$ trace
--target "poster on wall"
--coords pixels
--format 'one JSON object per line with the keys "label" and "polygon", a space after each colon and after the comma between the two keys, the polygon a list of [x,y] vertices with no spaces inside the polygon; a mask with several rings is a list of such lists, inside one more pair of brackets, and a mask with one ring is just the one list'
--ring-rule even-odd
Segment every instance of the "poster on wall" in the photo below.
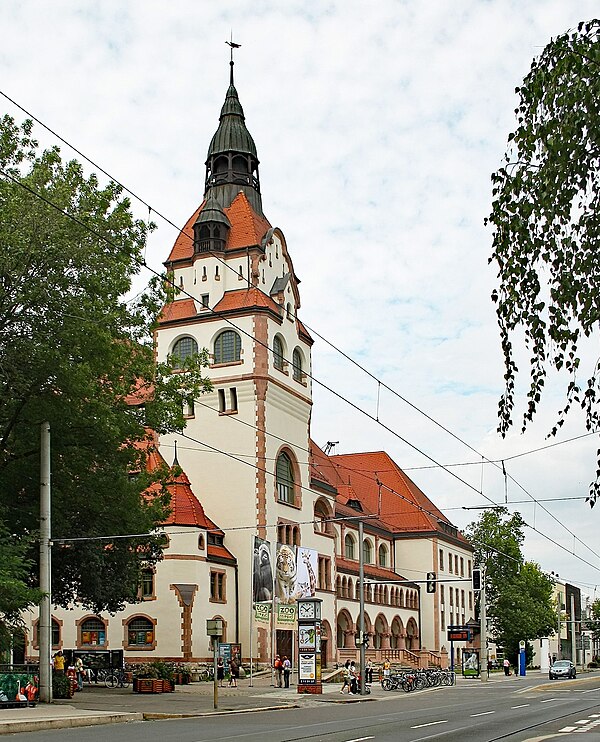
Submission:
{"label": "poster on wall", "polygon": [[314,653],[306,654],[299,653],[299,673],[298,680],[299,684],[314,684],[316,681],[316,656]]}
{"label": "poster on wall", "polygon": [[298,546],[296,562],[296,599],[308,598],[316,596],[318,566],[318,553],[316,550]]}
{"label": "poster on wall", "polygon": [[273,595],[273,573],[270,546],[270,542],[264,540],[254,535],[253,560],[253,603],[260,603],[272,601]]}
{"label": "poster on wall", "polygon": [[276,596],[279,602],[283,604],[295,604],[296,598],[296,578],[297,574],[296,561],[296,547],[283,544],[278,544],[275,566],[276,580]]}

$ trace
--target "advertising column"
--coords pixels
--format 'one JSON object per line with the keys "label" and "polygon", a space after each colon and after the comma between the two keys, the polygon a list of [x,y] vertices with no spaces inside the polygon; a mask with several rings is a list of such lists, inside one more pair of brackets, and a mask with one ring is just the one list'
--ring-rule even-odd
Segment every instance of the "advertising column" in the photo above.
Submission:
{"label": "advertising column", "polygon": [[321,666],[321,599],[315,598],[298,599],[298,684],[297,689],[298,693],[322,694]]}

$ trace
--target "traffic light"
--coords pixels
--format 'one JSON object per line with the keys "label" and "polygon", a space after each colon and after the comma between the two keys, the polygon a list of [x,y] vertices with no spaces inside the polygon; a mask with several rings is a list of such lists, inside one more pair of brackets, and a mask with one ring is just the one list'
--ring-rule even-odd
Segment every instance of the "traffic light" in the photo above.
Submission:
{"label": "traffic light", "polygon": [[474,568],[472,572],[472,586],[474,591],[480,591],[482,587],[481,572],[481,568]]}
{"label": "traffic light", "polygon": [[427,593],[436,593],[436,572],[427,572],[427,587],[426,589]]}

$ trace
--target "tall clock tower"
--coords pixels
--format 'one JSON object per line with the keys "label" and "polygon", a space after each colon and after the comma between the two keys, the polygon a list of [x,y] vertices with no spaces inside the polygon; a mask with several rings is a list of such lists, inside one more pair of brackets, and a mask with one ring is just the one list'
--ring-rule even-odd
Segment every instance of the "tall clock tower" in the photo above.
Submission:
{"label": "tall clock tower", "polygon": [[181,293],[162,310],[157,333],[157,350],[159,361],[171,354],[184,358],[198,349],[207,348],[211,358],[207,372],[215,389],[186,406],[187,425],[183,436],[164,436],[161,442],[166,447],[178,439],[178,458],[207,511],[227,530],[227,543],[238,559],[240,573],[237,586],[227,586],[227,601],[237,599],[240,607],[238,627],[227,627],[226,641],[238,641],[247,638],[251,596],[252,543],[255,534],[274,543],[285,533],[289,543],[300,543],[300,523],[313,519],[308,463],[311,404],[311,338],[297,317],[301,305],[297,279],[283,233],[270,224],[263,212],[256,145],[246,126],[244,113],[235,87],[231,62],[230,82],[215,133],[208,147],[204,196],[174,244],[165,264]]}

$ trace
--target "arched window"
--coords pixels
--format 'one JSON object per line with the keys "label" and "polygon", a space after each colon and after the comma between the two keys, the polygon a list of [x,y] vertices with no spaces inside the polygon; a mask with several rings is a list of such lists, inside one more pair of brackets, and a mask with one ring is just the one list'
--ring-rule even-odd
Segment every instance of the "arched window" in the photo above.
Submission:
{"label": "arched window", "polygon": [[373,545],[369,539],[364,539],[363,544],[363,559],[366,564],[371,564],[373,561]]}
{"label": "arched window", "polygon": [[105,623],[98,618],[89,618],[82,622],[79,627],[80,633],[80,644],[83,646],[99,646],[106,645],[106,628]]}
{"label": "arched window", "polygon": [[294,473],[291,459],[284,451],[277,457],[276,468],[276,479],[277,497],[279,501],[289,504],[294,504],[295,500],[294,493]]}
{"label": "arched window", "polygon": [[353,536],[349,533],[346,533],[344,541],[344,554],[347,559],[355,560],[355,541]]}
{"label": "arched window", "polygon": [[292,360],[293,372],[293,379],[296,381],[302,382],[303,378],[302,356],[300,351],[296,348],[293,352]]}
{"label": "arched window", "polygon": [[149,620],[142,617],[134,617],[128,622],[127,629],[128,644],[131,646],[146,646],[154,644],[154,624]]}
{"label": "arched window", "polygon": [[187,358],[198,353],[198,344],[192,337],[186,336],[179,339],[175,344],[172,351],[172,355],[176,362],[176,367],[180,367]]}
{"label": "arched window", "polygon": [[279,335],[276,335],[273,342],[273,357],[274,367],[279,370],[283,370],[284,366],[284,353],[283,344],[281,339]]}
{"label": "arched window", "polygon": [[384,567],[388,567],[388,552],[387,548],[385,544],[380,544],[378,552],[379,566]]}
{"label": "arched window", "polygon": [[239,361],[241,357],[241,338],[237,333],[231,330],[227,330],[220,333],[215,340],[214,347],[214,363],[217,364]]}

